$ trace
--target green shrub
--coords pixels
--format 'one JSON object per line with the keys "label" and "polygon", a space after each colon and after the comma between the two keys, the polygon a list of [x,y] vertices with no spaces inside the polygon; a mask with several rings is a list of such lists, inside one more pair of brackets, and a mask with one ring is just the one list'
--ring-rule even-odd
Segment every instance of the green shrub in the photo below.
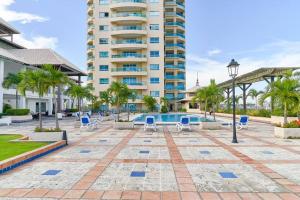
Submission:
{"label": "green shrub", "polygon": [[61,129],[51,128],[44,128],[40,129],[39,127],[36,127],[34,131],[37,132],[61,132],[62,130]]}
{"label": "green shrub", "polygon": [[177,111],[182,112],[187,112],[187,109],[185,108],[181,108]]}
{"label": "green shrub", "polygon": [[76,108],[71,108],[73,109],[68,109],[69,112],[73,112],[74,113],[80,111]]}
{"label": "green shrub", "polygon": [[168,113],[168,109],[167,106],[162,106],[161,109],[161,113]]}
{"label": "green shrub", "polygon": [[[284,116],[283,109],[277,109],[273,111],[272,114],[274,116]],[[297,117],[298,116],[297,112],[288,111],[288,116],[291,117]]]}
{"label": "green shrub", "polygon": [[283,124],[283,128],[300,128],[300,121],[293,121],[284,125]]}
{"label": "green shrub", "polygon": [[5,114],[13,116],[17,116],[28,115],[30,111],[29,109],[7,109]]}
{"label": "green shrub", "polygon": [[12,106],[9,104],[4,104],[3,107],[3,113],[6,113],[7,110],[12,109]]}

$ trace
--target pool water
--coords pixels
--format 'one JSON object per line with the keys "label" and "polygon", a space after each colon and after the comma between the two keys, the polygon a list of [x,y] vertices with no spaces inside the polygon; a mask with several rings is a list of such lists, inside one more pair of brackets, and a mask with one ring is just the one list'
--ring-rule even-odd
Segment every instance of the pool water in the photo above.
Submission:
{"label": "pool water", "polygon": [[193,123],[197,123],[205,121],[209,121],[203,117],[199,115],[180,114],[142,114],[134,119],[134,122],[139,122],[137,123],[144,122],[145,122],[146,117],[149,116],[153,116],[155,117],[155,121],[159,123],[174,123],[179,122],[181,117],[184,116],[189,116],[190,118],[190,122]]}

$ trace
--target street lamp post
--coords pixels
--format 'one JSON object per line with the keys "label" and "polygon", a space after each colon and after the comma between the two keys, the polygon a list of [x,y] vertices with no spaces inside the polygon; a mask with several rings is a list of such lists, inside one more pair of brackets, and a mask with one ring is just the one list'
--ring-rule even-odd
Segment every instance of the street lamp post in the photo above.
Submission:
{"label": "street lamp post", "polygon": [[239,63],[232,59],[228,66],[227,65],[229,75],[232,79],[232,86],[233,104],[233,136],[232,143],[238,143],[237,139],[236,130],[236,113],[235,96],[235,78],[237,77],[239,68]]}

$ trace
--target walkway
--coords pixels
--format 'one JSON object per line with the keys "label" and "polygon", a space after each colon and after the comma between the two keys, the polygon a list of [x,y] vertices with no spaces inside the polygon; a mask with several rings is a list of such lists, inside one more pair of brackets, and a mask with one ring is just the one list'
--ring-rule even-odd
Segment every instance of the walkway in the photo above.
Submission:
{"label": "walkway", "polygon": [[[245,199],[269,199],[273,200],[282,199],[300,199],[300,140],[288,140],[274,139],[272,126],[256,123],[251,124],[250,129],[238,132],[239,144],[231,144],[231,130],[208,131],[198,130],[195,126],[192,132],[178,133],[174,127],[160,127],[158,132],[146,132],[138,128],[132,131],[122,130],[114,130],[111,124],[106,124],[96,131],[92,132],[81,132],[68,122],[62,125],[68,128],[69,136],[71,141],[69,146],[47,156],[23,166],[0,177],[0,199],[123,199],[146,199],[150,200],[161,199],[165,200],[222,199],[226,200]],[[20,127],[13,127],[5,131],[14,132],[20,131]],[[30,126],[22,129],[29,130]],[[0,133],[5,133],[1,128]]]}

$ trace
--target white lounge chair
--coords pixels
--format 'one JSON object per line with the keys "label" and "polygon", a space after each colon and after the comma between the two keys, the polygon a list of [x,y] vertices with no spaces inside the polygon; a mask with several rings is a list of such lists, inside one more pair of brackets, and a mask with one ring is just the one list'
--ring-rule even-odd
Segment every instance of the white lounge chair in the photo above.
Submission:
{"label": "white lounge chair", "polygon": [[155,121],[155,117],[153,116],[147,116],[145,120],[144,127],[144,131],[146,131],[148,129],[154,129],[152,130],[157,131],[157,126]]}
{"label": "white lounge chair", "polygon": [[97,128],[97,124],[94,120],[94,122],[91,122],[90,118],[87,116],[83,116],[80,121],[81,123],[81,127],[79,128],[84,128],[93,129]]}
{"label": "white lounge chair", "polygon": [[249,118],[250,117],[246,115],[242,115],[241,117],[240,115],[240,119],[236,126],[237,126],[238,131],[239,130],[244,129],[248,129]]}
{"label": "white lounge chair", "polygon": [[180,118],[180,123],[179,121],[176,125],[178,131],[182,131],[183,129],[187,129],[191,131],[190,121],[190,117],[186,116],[184,116]]}

